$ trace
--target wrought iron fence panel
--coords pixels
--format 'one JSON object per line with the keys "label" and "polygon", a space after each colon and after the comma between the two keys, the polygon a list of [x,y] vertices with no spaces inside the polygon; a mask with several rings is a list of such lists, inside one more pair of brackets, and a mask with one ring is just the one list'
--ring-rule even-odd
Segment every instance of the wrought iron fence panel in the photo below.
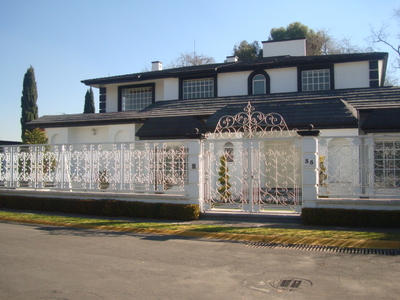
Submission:
{"label": "wrought iron fence panel", "polygon": [[256,178],[257,190],[257,203],[264,204],[299,205],[301,202],[300,198],[301,182],[301,175],[300,158],[301,150],[296,144],[295,140],[269,140],[258,142],[258,147],[254,150],[257,155],[254,160],[256,166],[254,174],[259,174]]}
{"label": "wrought iron fence panel", "polygon": [[155,172],[155,167],[153,162],[155,155],[154,149],[150,147],[150,143],[131,143],[129,144],[124,144],[122,154],[123,152],[123,161],[124,161],[122,174],[123,178],[122,182],[123,184],[122,190],[123,189],[142,191],[150,191],[151,187],[151,184],[154,184]]}
{"label": "wrought iron fence panel", "polygon": [[205,201],[211,208],[220,206],[222,204],[229,204],[229,207],[243,209],[243,204],[248,203],[248,198],[244,197],[243,190],[246,190],[248,186],[249,172],[247,161],[248,153],[244,143],[234,143],[234,151],[228,151],[223,147],[228,141],[206,141],[204,145],[204,175]]}
{"label": "wrought iron fence panel", "polygon": [[115,191],[156,192],[161,192],[172,189],[177,192],[184,192],[187,181],[187,164],[188,148],[185,141],[173,142],[159,142],[144,142],[97,144],[42,145],[6,146],[0,147],[0,161],[1,165],[0,180],[0,186],[14,188],[48,188],[78,190],[96,190],[107,189]]}
{"label": "wrought iron fence panel", "polygon": [[360,140],[356,137],[336,137],[332,138],[319,138],[319,192],[334,195],[355,195],[360,193],[361,175],[361,169],[359,155],[361,152]]}
{"label": "wrought iron fence panel", "polygon": [[375,136],[339,137],[319,137],[319,175],[318,194],[323,197],[370,197],[379,198],[394,197],[398,198],[400,195],[400,136],[374,135]]}
{"label": "wrought iron fence panel", "polygon": [[156,149],[156,153],[157,161],[156,159],[157,180],[157,184],[162,187],[163,190],[167,190],[175,186],[180,190],[184,191],[184,187],[187,182],[187,177],[186,175],[188,167],[187,162],[188,149],[179,143],[163,143],[162,147]]}
{"label": "wrought iron fence panel", "polygon": [[[233,139],[208,140],[204,142],[204,188],[206,209],[221,208],[229,208],[252,211],[259,211],[266,208],[272,204],[292,206],[301,204],[300,148],[296,144],[298,140],[280,138],[282,139]],[[227,147],[228,143],[232,145]]]}

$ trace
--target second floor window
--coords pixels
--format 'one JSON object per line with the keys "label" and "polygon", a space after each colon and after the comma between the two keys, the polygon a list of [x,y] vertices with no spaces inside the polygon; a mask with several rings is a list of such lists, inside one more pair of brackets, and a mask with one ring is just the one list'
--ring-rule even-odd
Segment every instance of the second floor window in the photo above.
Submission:
{"label": "second floor window", "polygon": [[308,91],[327,90],[331,89],[330,70],[328,69],[321,69],[317,70],[305,70],[301,72],[301,75],[302,91]]}
{"label": "second floor window", "polygon": [[120,111],[139,111],[143,109],[153,103],[154,93],[154,86],[142,86],[140,87],[128,87],[120,89],[121,104]]}
{"label": "second floor window", "polygon": [[265,88],[266,86],[266,80],[264,76],[260,74],[259,74],[253,77],[253,94],[265,94],[266,92]]}
{"label": "second floor window", "polygon": [[214,78],[202,78],[200,79],[191,79],[183,80],[182,85],[182,98],[185,99],[208,98],[214,97]]}
{"label": "second floor window", "polygon": [[248,77],[248,95],[256,95],[269,94],[270,92],[270,78],[268,74],[263,70],[255,70],[255,71],[251,73]]}

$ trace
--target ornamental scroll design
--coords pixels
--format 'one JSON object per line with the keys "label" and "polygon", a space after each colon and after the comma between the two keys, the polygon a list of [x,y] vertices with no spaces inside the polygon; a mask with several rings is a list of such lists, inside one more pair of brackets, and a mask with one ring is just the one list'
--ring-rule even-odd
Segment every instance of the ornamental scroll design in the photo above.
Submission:
{"label": "ornamental scroll design", "polygon": [[256,111],[249,101],[246,107],[240,112],[235,115],[227,115],[220,118],[213,133],[209,132],[205,135],[207,139],[241,138],[268,137],[292,137],[297,135],[297,129],[290,130],[287,125],[283,117],[278,113],[271,113],[265,114],[259,111]]}

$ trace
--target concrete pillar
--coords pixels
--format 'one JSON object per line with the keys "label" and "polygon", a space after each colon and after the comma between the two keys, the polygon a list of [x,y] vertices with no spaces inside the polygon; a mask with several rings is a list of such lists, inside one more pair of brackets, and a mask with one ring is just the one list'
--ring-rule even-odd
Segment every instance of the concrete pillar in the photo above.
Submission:
{"label": "concrete pillar", "polygon": [[303,207],[316,207],[316,201],[318,197],[318,141],[316,137],[319,133],[318,130],[318,134],[312,135],[302,135],[299,131],[299,134],[303,136],[302,141],[302,199]]}
{"label": "concrete pillar", "polygon": [[185,189],[188,194],[190,200],[190,204],[196,204],[200,205],[201,210],[202,209],[203,199],[203,188],[201,183],[202,181],[202,175],[203,173],[201,161],[202,149],[202,145],[201,140],[190,140],[188,147],[188,182]]}

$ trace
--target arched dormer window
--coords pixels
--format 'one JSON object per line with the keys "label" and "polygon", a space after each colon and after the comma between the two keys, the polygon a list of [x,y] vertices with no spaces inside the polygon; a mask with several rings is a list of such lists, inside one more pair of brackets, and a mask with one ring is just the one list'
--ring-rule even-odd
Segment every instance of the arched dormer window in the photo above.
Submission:
{"label": "arched dormer window", "polygon": [[253,94],[265,94],[266,92],[266,88],[265,84],[266,80],[264,76],[265,75],[259,74],[255,76],[254,75],[252,82],[252,83]]}
{"label": "arched dormer window", "polygon": [[261,70],[257,71],[255,71],[249,75],[248,80],[248,94],[250,95],[269,94],[270,92],[270,80],[269,76],[265,71]]}

